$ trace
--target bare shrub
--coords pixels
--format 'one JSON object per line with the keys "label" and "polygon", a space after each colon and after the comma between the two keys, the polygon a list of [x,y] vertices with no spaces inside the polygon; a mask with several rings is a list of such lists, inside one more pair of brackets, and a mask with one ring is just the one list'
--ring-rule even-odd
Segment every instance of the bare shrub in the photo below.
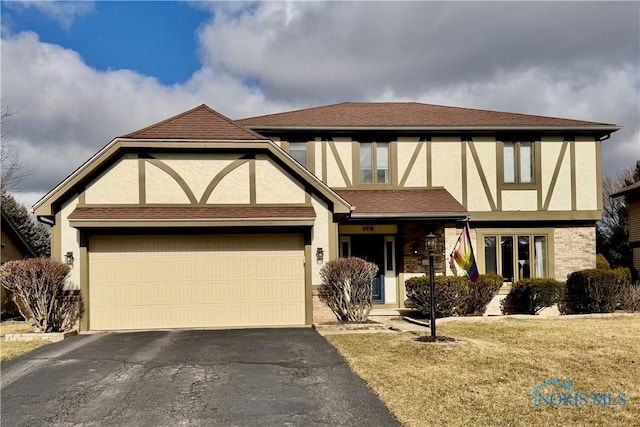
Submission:
{"label": "bare shrub", "polygon": [[630,313],[633,313],[640,310],[640,284],[631,285],[623,292],[621,300],[623,306],[625,310]]}
{"label": "bare shrub", "polygon": [[70,269],[66,264],[46,258],[35,258],[18,261],[10,261],[0,266],[0,284],[12,293],[12,297],[20,313],[31,326],[35,332],[59,332],[71,329],[83,313],[83,302],[79,293],[72,293],[64,290],[65,281]]}
{"label": "bare shrub", "polygon": [[360,322],[366,321],[372,308],[372,283],[378,271],[378,265],[356,257],[339,258],[328,262],[321,268],[320,275],[322,282],[319,291],[319,297],[333,312],[339,321]]}

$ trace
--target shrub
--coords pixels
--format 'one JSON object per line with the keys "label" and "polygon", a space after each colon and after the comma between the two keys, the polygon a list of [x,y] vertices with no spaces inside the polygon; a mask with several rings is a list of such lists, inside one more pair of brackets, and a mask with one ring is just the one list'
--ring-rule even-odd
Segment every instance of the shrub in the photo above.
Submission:
{"label": "shrub", "polygon": [[628,268],[620,268],[618,269],[605,270],[593,269],[583,270],[571,273],[568,277],[564,298],[559,307],[562,314],[577,313],[600,313],[613,312],[618,304],[621,302],[626,291],[631,285],[631,276]]}
{"label": "shrub", "polygon": [[339,321],[362,322],[366,321],[372,308],[372,283],[378,271],[378,265],[356,257],[339,258],[328,262],[319,270],[322,281],[319,291],[319,297],[333,312]]}
{"label": "shrub", "polygon": [[513,284],[509,293],[501,303],[501,309],[503,314],[536,314],[543,309],[559,302],[564,292],[564,283],[550,278],[531,278],[521,280]]}
{"label": "shrub", "polygon": [[[465,311],[464,306],[468,291],[468,279],[465,277],[449,276],[438,276],[434,277],[435,309],[436,318],[462,314]],[[407,296],[414,304],[417,309],[427,316],[430,316],[431,311],[430,294],[430,281],[428,276],[421,276],[408,279],[405,283]]]}
{"label": "shrub", "polygon": [[601,254],[600,253],[596,255],[596,269],[603,270],[608,270],[611,268],[609,263],[605,257]]}
{"label": "shrub", "polygon": [[489,274],[485,275],[480,275],[478,281],[474,284],[469,281],[469,290],[466,301],[464,314],[476,315],[480,315],[484,313],[487,306],[499,290],[503,284],[503,277],[496,274]]}
{"label": "shrub", "polygon": [[17,261],[10,261],[0,266],[0,284],[12,293],[12,299],[16,304],[20,313],[31,326],[35,332],[58,332],[71,329],[83,313],[83,302],[79,293],[71,294],[64,290],[65,280],[69,272],[69,268],[66,264],[46,258],[34,258]]}
{"label": "shrub", "polygon": [[626,290],[622,294],[621,302],[625,310],[630,313],[633,313],[640,310],[640,284],[636,284],[628,286]]}

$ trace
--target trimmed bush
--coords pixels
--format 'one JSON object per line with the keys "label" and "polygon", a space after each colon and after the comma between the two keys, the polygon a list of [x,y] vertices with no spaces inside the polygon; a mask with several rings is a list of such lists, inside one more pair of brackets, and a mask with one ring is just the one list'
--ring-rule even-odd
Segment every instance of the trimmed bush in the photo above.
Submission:
{"label": "trimmed bush", "polygon": [[466,301],[464,314],[471,315],[483,315],[488,305],[499,290],[503,284],[503,277],[496,274],[488,274],[486,275],[480,275],[478,281],[474,284],[469,281],[469,290]]}
{"label": "trimmed bush", "polygon": [[559,302],[564,292],[565,283],[549,278],[531,278],[521,280],[513,284],[509,293],[501,303],[501,309],[503,314],[536,314],[543,309]]}
{"label": "trimmed bush", "polygon": [[0,266],[0,284],[12,293],[12,298],[21,314],[35,332],[61,332],[71,329],[83,313],[83,302],[79,293],[71,293],[64,290],[65,280],[69,272],[69,268],[66,264],[46,258],[34,258],[17,261],[10,261]]}
{"label": "trimmed bush", "polygon": [[[472,284],[467,276],[435,276],[434,280],[435,294],[435,310],[437,318],[459,315],[482,314],[493,297],[499,289],[503,281],[500,275],[481,275],[476,283]],[[405,283],[407,296],[412,302],[414,306],[428,317],[431,309],[430,300],[430,285],[428,276],[421,276],[408,279]]]}
{"label": "trimmed bush", "polygon": [[611,269],[610,265],[606,258],[601,254],[600,253],[596,255],[596,269],[603,270],[607,270]]}
{"label": "trimmed bush", "polygon": [[[466,311],[464,307],[469,289],[468,285],[469,281],[466,276],[436,276],[434,279],[435,309],[435,314],[437,318],[446,317],[463,314]],[[407,297],[413,301],[417,309],[427,316],[431,314],[430,284],[430,280],[428,276],[421,276],[408,279],[405,282]]]}
{"label": "trimmed bush", "polygon": [[371,310],[373,294],[372,283],[378,271],[378,265],[356,257],[348,257],[346,258],[339,258],[328,262],[321,268],[320,273],[322,284],[319,289],[319,297],[333,312],[339,321],[356,322],[362,322],[366,321]]}
{"label": "trimmed bush", "polygon": [[583,270],[571,273],[568,277],[565,294],[562,303],[559,307],[562,314],[583,313],[609,313],[614,311],[618,304],[622,302],[625,293],[631,285],[631,277],[629,269],[624,268],[610,270],[594,269]]}

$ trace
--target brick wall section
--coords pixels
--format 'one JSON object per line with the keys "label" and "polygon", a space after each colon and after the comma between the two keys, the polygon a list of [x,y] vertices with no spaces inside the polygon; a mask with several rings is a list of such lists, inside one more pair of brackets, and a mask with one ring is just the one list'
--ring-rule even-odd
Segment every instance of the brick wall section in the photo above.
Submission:
{"label": "brick wall section", "polygon": [[317,289],[313,289],[313,297],[312,301],[313,305],[313,323],[333,322],[337,320],[336,317],[328,306],[322,302],[319,298]]}
{"label": "brick wall section", "polygon": [[[426,235],[432,232],[437,236],[434,264],[436,274],[444,273],[445,269],[445,230],[443,224],[438,226],[423,224],[403,224],[403,254],[404,264],[402,273],[428,273],[428,261],[429,257],[428,252],[425,247],[425,239]],[[412,250],[415,246],[418,250],[417,254]],[[423,260],[427,261],[423,265]]]}
{"label": "brick wall section", "polygon": [[596,230],[595,226],[588,226],[584,227],[572,227],[556,228],[554,233],[555,273],[555,280],[566,281],[568,274],[578,270],[595,268],[596,264]]}

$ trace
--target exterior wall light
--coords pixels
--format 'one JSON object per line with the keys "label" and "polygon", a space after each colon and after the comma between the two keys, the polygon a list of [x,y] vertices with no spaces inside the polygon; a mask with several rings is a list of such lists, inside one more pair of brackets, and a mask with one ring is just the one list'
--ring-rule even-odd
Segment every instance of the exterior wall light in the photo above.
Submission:
{"label": "exterior wall light", "polygon": [[318,263],[322,263],[324,258],[324,252],[323,248],[319,247],[316,250],[316,258]]}
{"label": "exterior wall light", "polygon": [[65,259],[65,263],[71,268],[73,268],[74,263],[74,259],[73,252],[67,252],[64,257]]}

